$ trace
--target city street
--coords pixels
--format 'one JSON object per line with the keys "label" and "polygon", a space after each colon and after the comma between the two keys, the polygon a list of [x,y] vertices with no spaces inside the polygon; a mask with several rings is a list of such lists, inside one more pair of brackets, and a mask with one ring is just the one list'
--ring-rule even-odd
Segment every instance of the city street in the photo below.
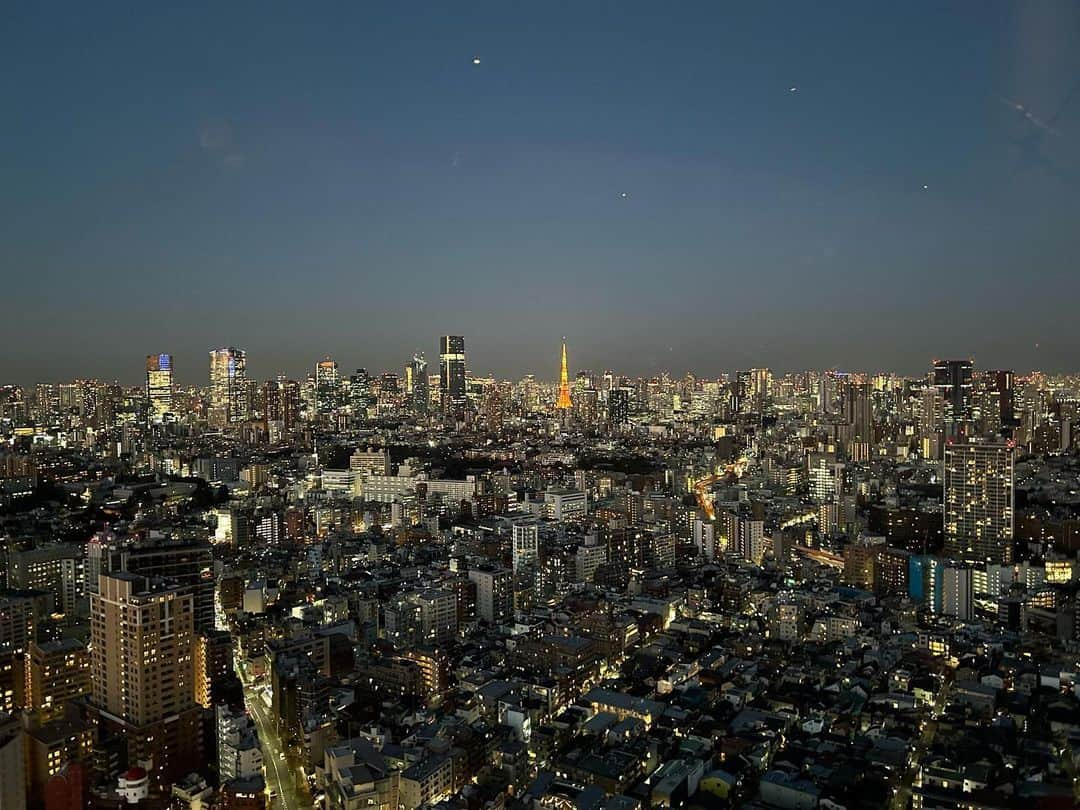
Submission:
{"label": "city street", "polygon": [[243,673],[245,702],[255,723],[264,758],[264,771],[267,787],[273,797],[270,804],[271,810],[309,810],[313,805],[306,785],[298,767],[293,767],[282,755],[284,750],[282,742],[261,695],[261,688],[248,682],[244,669],[239,669]]}

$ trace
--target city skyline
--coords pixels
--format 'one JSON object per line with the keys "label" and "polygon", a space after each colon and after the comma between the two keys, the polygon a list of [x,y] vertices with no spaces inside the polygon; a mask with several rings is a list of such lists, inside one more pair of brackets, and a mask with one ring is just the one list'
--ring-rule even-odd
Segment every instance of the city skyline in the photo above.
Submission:
{"label": "city skyline", "polygon": [[0,185],[0,810],[880,810],[1080,808],[1080,246],[1080,7],[1076,0],[814,4],[697,2],[220,4],[20,4],[4,9]]}
{"label": "city skyline", "polygon": [[[700,369],[671,366],[634,370],[601,363],[590,365],[568,365],[570,379],[583,370],[597,375],[607,371],[633,379],[648,379],[666,374],[673,379],[690,374],[702,379],[730,379],[742,369],[766,369],[775,376],[833,372],[844,375],[887,375],[910,379],[925,379],[934,375],[935,367],[946,355],[925,358],[922,368],[905,369],[874,367],[859,368],[840,365],[783,368],[761,362],[740,366],[712,366],[716,373],[706,373]],[[255,355],[254,370],[245,374],[249,380],[270,381],[280,378],[299,381],[316,378],[321,364],[328,361],[335,362],[344,376],[361,368],[370,374],[392,373],[406,379],[416,354],[426,354],[423,348],[403,350],[400,362],[383,365],[350,362],[345,355],[329,352],[318,354],[305,366],[286,369],[267,365],[266,358]],[[494,372],[473,361],[474,355],[484,353],[474,349],[475,343],[470,340],[465,368],[468,378],[519,380],[531,376],[539,382],[560,385],[560,359],[549,360],[545,368],[534,370],[524,368],[504,374]],[[201,353],[198,363],[185,363],[186,358],[171,352],[161,352],[173,366],[169,371],[173,386],[180,388],[212,388],[206,357],[221,349],[211,349]],[[54,384],[83,379],[111,382],[130,387],[147,385],[146,374],[141,365],[121,378],[84,373],[66,377],[40,376],[24,380],[2,379],[0,385]],[[1047,374],[1053,376],[1071,376],[1080,373],[1080,366],[1071,368],[1049,369],[1044,367],[1008,368],[1009,372],[1021,376],[1029,374]],[[952,360],[972,363],[975,373],[992,373],[1006,368],[1006,363],[979,363],[978,357],[947,355]],[[248,364],[252,353],[238,343],[227,348],[243,353]],[[428,368],[427,379],[439,380],[439,367]],[[140,362],[148,363],[160,353],[139,355]],[[439,356],[437,337],[433,354]]]}
{"label": "city skyline", "polygon": [[0,210],[8,230],[0,248],[7,295],[21,304],[0,318],[0,381],[87,376],[123,379],[142,352],[172,351],[184,381],[191,357],[213,345],[243,345],[266,374],[303,368],[326,352],[372,367],[397,367],[402,351],[430,347],[429,331],[470,335],[476,367],[502,376],[548,368],[550,337],[571,334],[579,367],[719,370],[751,366],[921,369],[928,356],[975,356],[1005,367],[1069,371],[1080,345],[1070,318],[1080,281],[1071,264],[1080,247],[1072,214],[1077,208],[1080,49],[1074,4],[917,6],[871,11],[856,3],[833,15],[798,6],[760,10],[689,6],[679,16],[631,2],[617,7],[527,10],[485,4],[417,16],[392,9],[343,9],[332,15],[214,9],[213,37],[205,37],[208,10],[191,7],[168,15],[71,8],[63,18],[26,6],[11,15],[1,41],[12,62],[33,71],[34,82],[11,76],[0,88],[9,108],[23,110],[0,135],[9,165]]}

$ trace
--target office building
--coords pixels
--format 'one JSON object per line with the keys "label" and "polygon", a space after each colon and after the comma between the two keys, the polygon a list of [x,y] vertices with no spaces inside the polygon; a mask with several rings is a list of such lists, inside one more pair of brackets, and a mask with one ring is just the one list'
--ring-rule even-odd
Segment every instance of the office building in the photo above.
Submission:
{"label": "office building", "polygon": [[300,386],[298,382],[280,376],[275,379],[265,382],[263,389],[264,416],[267,421],[281,423],[283,430],[290,431],[299,423],[301,406]]}
{"label": "office building", "polygon": [[231,347],[226,347],[213,350],[209,353],[210,361],[210,398],[209,421],[214,427],[223,427],[245,421],[249,418],[249,404],[246,368],[246,353],[242,350]]}
{"label": "office building", "polygon": [[631,389],[627,388],[615,388],[610,391],[608,399],[608,421],[613,426],[622,426],[628,424],[630,420],[630,401]]}
{"label": "office building", "polygon": [[873,443],[873,434],[872,403],[870,393],[870,385],[866,383],[857,383],[848,381],[843,388],[843,404],[845,421],[853,427],[854,440],[858,442]]}
{"label": "office building", "polygon": [[944,410],[943,414],[946,434],[950,436],[957,436],[966,432],[972,420],[972,384],[973,364],[972,360],[934,360],[932,378],[933,386],[941,393]]}
{"label": "office building", "polygon": [[158,423],[162,422],[166,414],[173,412],[173,362],[171,354],[164,353],[155,355],[147,355],[145,364],[146,378],[147,418],[152,423]]}
{"label": "office building", "polygon": [[422,352],[415,353],[405,370],[406,397],[410,408],[414,414],[419,415],[427,414],[429,407],[430,392],[427,370],[427,362]]}
{"label": "office building", "polygon": [[321,415],[328,415],[332,413],[343,404],[341,395],[342,391],[341,380],[337,363],[329,357],[316,364],[315,379],[315,392],[316,410]]}
{"label": "office building", "polygon": [[463,336],[441,336],[440,341],[440,396],[443,409],[457,409],[464,405],[466,400],[466,367],[465,340]]}

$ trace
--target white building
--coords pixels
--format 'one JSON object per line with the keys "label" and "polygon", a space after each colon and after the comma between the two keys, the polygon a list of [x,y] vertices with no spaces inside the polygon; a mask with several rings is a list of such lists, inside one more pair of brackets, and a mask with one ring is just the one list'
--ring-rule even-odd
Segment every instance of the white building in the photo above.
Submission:
{"label": "white building", "polygon": [[539,554],[539,526],[534,523],[515,523],[512,530],[512,565],[515,573],[527,564],[536,562]]}
{"label": "white building", "polygon": [[547,490],[544,495],[544,515],[547,519],[562,522],[568,521],[586,516],[588,511],[586,492],[561,489],[559,490]]}

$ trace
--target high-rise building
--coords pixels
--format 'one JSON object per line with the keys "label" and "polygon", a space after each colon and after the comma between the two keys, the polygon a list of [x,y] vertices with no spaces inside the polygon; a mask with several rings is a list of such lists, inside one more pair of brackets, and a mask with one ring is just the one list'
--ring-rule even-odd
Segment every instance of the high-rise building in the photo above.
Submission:
{"label": "high-rise building", "polygon": [[845,384],[843,391],[843,404],[845,421],[853,427],[854,436],[856,441],[872,443],[873,439],[872,424],[872,407],[869,384],[849,381]]}
{"label": "high-rise building", "polygon": [[1012,370],[996,370],[989,373],[993,380],[992,384],[998,395],[999,418],[1001,427],[1009,427],[1015,424],[1015,397],[1014,382],[1015,376]]}
{"label": "high-rise building", "polygon": [[972,360],[935,360],[933,364],[933,385],[941,392],[944,405],[944,420],[947,436],[963,435],[972,419],[972,386],[973,364]]}
{"label": "high-rise building", "polygon": [[943,527],[947,555],[960,559],[1005,563],[1012,562],[1014,530],[1014,475],[1015,443],[972,440],[949,442],[945,448],[943,467]]}
{"label": "high-rise building", "polygon": [[415,353],[405,369],[406,393],[410,407],[414,414],[422,415],[428,413],[429,399],[430,395],[427,371],[427,362],[422,352]]}
{"label": "high-rise building", "polygon": [[608,399],[608,419],[609,423],[616,426],[620,426],[629,423],[630,417],[630,395],[631,389],[623,387],[611,389]]}
{"label": "high-rise building", "polygon": [[465,340],[463,336],[441,336],[440,341],[440,389],[441,401],[443,409],[452,409],[461,407],[466,402],[466,367]]}
{"label": "high-rise building", "polygon": [[232,656],[233,648],[231,635],[227,631],[212,629],[205,629],[195,637],[193,658],[194,674],[194,690],[196,702],[205,708],[212,708],[221,685],[233,674]]}
{"label": "high-rise building", "polygon": [[512,571],[505,569],[486,570],[482,569],[470,569],[468,573],[470,580],[476,584],[476,617],[490,624],[502,624],[513,618],[513,592],[514,576]]}
{"label": "high-rise building", "polygon": [[64,716],[66,702],[91,693],[90,654],[84,644],[74,638],[33,644],[25,656],[25,673],[24,698],[25,708],[35,714],[37,721],[43,724]]}
{"label": "high-rise building", "polygon": [[354,374],[349,377],[349,403],[351,412],[354,419],[362,419],[367,416],[369,408],[375,404],[375,399],[371,391],[371,378],[365,368],[358,368]]}
{"label": "high-rise building", "polygon": [[931,558],[929,574],[927,578],[927,587],[930,606],[933,612],[966,621],[972,619],[974,604],[973,571],[970,565],[950,562],[936,558]]}
{"label": "high-rise building", "polygon": [[736,371],[730,384],[729,401],[729,409],[732,414],[741,414],[751,409],[749,398],[751,394],[751,379],[752,375],[750,371]]}
{"label": "high-rise building", "polygon": [[201,767],[200,707],[195,703],[193,685],[194,599],[166,580],[154,580],[124,571],[101,575],[98,590],[91,598],[92,705],[99,710],[103,738],[122,737],[128,767],[150,762],[150,779],[161,788]]}
{"label": "high-rise building", "polygon": [[[213,555],[211,545],[191,541],[169,542],[151,542],[139,544],[117,542],[113,539],[94,537],[88,542],[86,548],[86,566],[89,579],[87,590],[96,593],[97,577],[101,574],[123,571],[149,578],[168,578],[182,592],[193,596],[194,629],[198,632],[214,626],[214,602]],[[234,543],[241,543],[234,534]]]}
{"label": "high-rise building", "polygon": [[559,390],[556,404],[556,408],[560,410],[567,410],[572,407],[572,403],[568,375],[566,342],[564,337],[562,345],[560,380]]}
{"label": "high-rise building", "polygon": [[173,406],[173,364],[172,355],[165,353],[154,355],[147,355],[145,364],[146,376],[147,418],[151,423],[160,423],[167,413],[171,413]]}
{"label": "high-rise building", "polygon": [[249,418],[249,407],[246,368],[246,353],[242,350],[231,347],[226,347],[210,351],[210,423],[218,428],[245,421]]}
{"label": "high-rise building", "polygon": [[266,382],[263,389],[263,396],[265,412],[265,419],[269,422],[280,422],[285,431],[291,431],[299,422],[301,404],[300,387],[298,382],[280,376],[275,379]]}
{"label": "high-rise building", "polygon": [[315,386],[316,408],[319,414],[326,415],[336,410],[341,404],[341,380],[337,362],[327,358],[316,364],[315,379]]}
{"label": "high-rise building", "polygon": [[512,529],[512,566],[515,573],[519,572],[525,565],[537,562],[539,555],[539,539],[538,524],[531,522],[523,523],[515,523]]}

